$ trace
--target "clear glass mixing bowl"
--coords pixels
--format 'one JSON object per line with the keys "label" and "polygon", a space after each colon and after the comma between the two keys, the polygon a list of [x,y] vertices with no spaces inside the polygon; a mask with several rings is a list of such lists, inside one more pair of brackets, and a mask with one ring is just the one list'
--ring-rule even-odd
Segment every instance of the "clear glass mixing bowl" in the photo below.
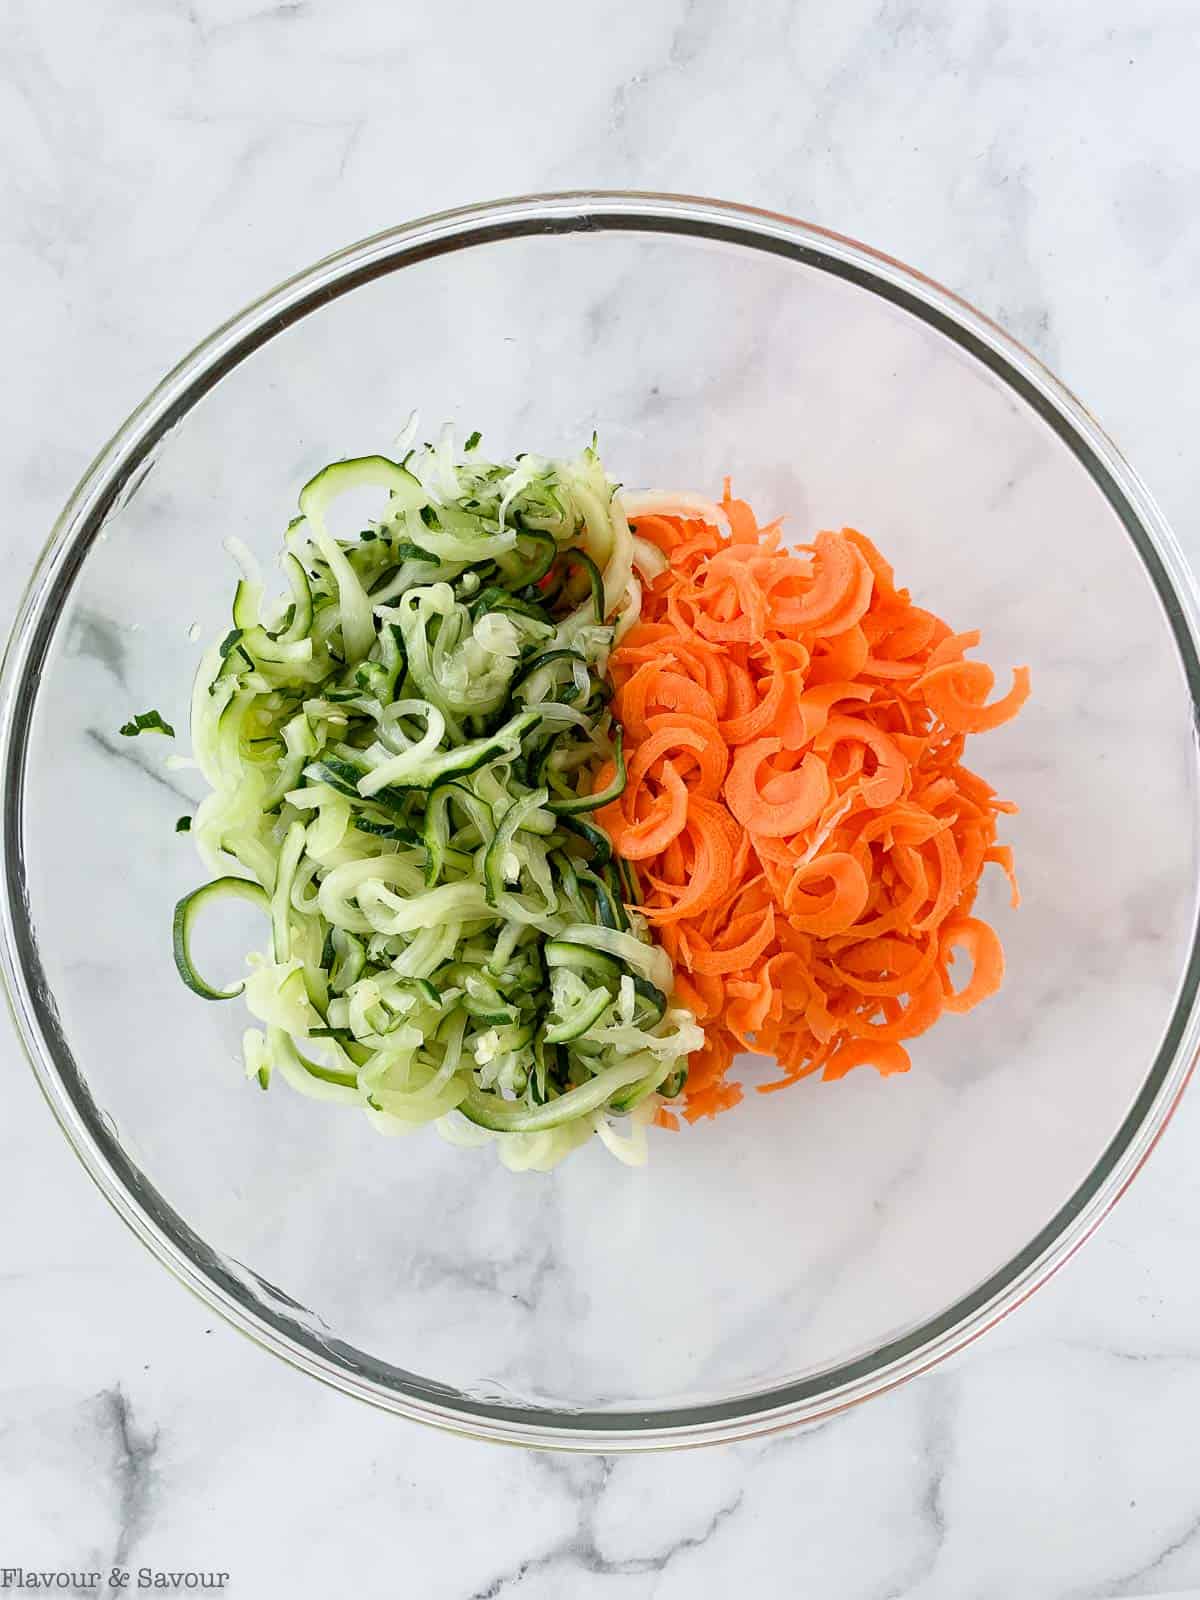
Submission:
{"label": "clear glass mixing bowl", "polygon": [[[430,218],[352,246],[291,280],[223,327],[169,375],[104,450],[65,509],[26,594],[3,672],[3,965],[16,1020],[52,1109],[99,1187],[163,1263],[239,1328],[310,1374],[404,1415],[500,1440],[606,1450],[726,1439],[822,1416],[912,1375],[966,1343],[1048,1277],[1092,1229],[1143,1160],[1180,1094],[1197,1049],[1196,608],[1191,578],[1147,493],[1093,420],[1034,358],[944,289],[863,247],[785,218],[692,198],[573,194],[509,201]],[[597,429],[607,464],[626,483],[716,491],[725,472],[766,517],[784,512],[792,537],[851,522],[876,538],[915,593],[961,627],[982,626],[990,662],[1030,664],[1035,695],[1018,721],[978,742],[977,764],[1022,810],[1011,826],[1026,898],[1016,913],[994,885],[986,905],[1009,951],[1003,993],[916,1043],[912,1074],[884,1081],[865,1069],[834,1086],[809,1081],[680,1135],[655,1138],[649,1170],[631,1173],[590,1148],[550,1176],[509,1174],[489,1152],[449,1149],[430,1130],[402,1142],[379,1138],[359,1116],[245,1083],[238,1058],[241,1007],[203,1004],[177,982],[170,951],[171,905],[203,875],[174,818],[199,794],[194,774],[164,771],[165,741],[116,736],[128,714],[155,705],[182,729],[197,645],[227,625],[230,533],[271,558],[302,482],[330,458],[385,449],[413,406],[431,426],[452,418],[500,451],[574,452]],[[226,931],[231,960],[247,932]]]}

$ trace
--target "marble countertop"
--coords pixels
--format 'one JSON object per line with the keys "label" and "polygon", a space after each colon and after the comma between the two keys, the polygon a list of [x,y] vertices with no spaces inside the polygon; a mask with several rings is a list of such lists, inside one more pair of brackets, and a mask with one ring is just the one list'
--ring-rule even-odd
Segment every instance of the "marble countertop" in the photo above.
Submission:
{"label": "marble countertop", "polygon": [[[1096,411],[1149,482],[1192,559],[1200,562],[1195,420],[1200,414],[1200,183],[1196,89],[1200,22],[1193,0],[1106,1],[766,0],[750,9],[704,0],[620,0],[602,16],[540,0],[389,7],[376,0],[54,0],[11,0],[0,16],[0,125],[5,141],[0,267],[7,285],[3,619],[57,509],[95,449],[168,366],[231,310],[327,250],[398,220],[479,198],[552,187],[638,187],[715,194],[793,213],[868,241],[948,283],[1032,345]],[[8,1204],[0,1209],[0,1588],[7,1568],[227,1572],[233,1596],[344,1594],[454,1600],[721,1597],[737,1586],[763,1600],[1094,1600],[1200,1594],[1200,1165],[1200,1093],[1187,1098],[1146,1171],[1095,1240],[1050,1286],[968,1353],[907,1387],[807,1433],[662,1458],[567,1458],[505,1450],[421,1430],[330,1393],[242,1341],[172,1282],[104,1205],[52,1124],[13,1038],[0,1038],[0,1158]]]}

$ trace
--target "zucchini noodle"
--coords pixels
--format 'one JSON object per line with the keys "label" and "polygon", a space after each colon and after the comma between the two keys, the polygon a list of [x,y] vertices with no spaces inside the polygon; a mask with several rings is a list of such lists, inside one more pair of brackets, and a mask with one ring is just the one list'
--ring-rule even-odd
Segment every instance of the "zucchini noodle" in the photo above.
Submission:
{"label": "zucchini noodle", "polygon": [[[627,511],[592,447],[571,463],[526,454],[510,464],[488,462],[475,434],[460,452],[448,431],[398,462],[374,455],[331,464],[304,486],[280,556],[288,594],[264,608],[262,579],[248,550],[230,541],[239,568],[231,630],[202,656],[190,707],[194,760],[211,788],[189,830],[214,878],[178,904],[173,945],[180,976],[204,1000],[240,999],[262,1025],[243,1035],[245,1071],[265,1089],[276,1073],[305,1096],[361,1109],[378,1132],[397,1135],[432,1123],[455,1145],[493,1141],[510,1168],[547,1170],[594,1135],[623,1163],[645,1161],[645,1129],[660,1104],[682,1092],[688,1057],[704,1040],[691,1012],[671,1002],[672,965],[631,906],[610,842],[591,814],[624,790],[625,764],[605,673],[614,642],[641,614],[641,582],[660,570],[657,551],[632,537]],[[248,956],[244,982],[220,987],[201,978],[192,958],[192,925],[207,903],[233,895],[262,909],[265,948]],[[376,490],[376,518],[351,538],[334,532],[333,513],[347,490]],[[609,760],[617,775],[595,794],[592,775]]]}

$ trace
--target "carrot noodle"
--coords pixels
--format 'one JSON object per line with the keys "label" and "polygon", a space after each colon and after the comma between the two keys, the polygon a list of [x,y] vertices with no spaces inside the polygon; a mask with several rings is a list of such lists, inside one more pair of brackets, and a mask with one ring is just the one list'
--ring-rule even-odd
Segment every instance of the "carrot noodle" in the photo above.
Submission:
{"label": "carrot noodle", "polygon": [[[1029,670],[1017,667],[1009,691],[995,699],[992,669],[965,656],[980,643],[978,632],[957,633],[913,601],[873,542],[854,529],[820,532],[808,546],[782,548],[778,523],[762,527],[726,484],[719,506],[694,496],[646,495],[625,505],[635,534],[667,563],[645,586],[640,619],[625,633],[610,660],[615,713],[627,732],[628,781],[623,795],[595,813],[621,855],[636,864],[645,916],[677,968],[677,994],[705,1029],[705,1048],[691,1056],[687,1088],[676,1107],[692,1123],[740,1102],[743,1088],[727,1076],[735,1054],[746,1049],[776,1057],[781,1075],[760,1090],[774,1091],[815,1073],[834,1081],[861,1065],[887,1076],[910,1068],[906,1042],[928,1030],[943,1012],[964,1012],[998,990],[1005,970],[1000,940],[972,911],[984,865],[1000,867],[1020,903],[1012,850],[996,840],[997,815],[1016,809],[962,763],[965,739],[1013,718],[1029,694]],[[611,764],[595,776],[597,791],[614,778]],[[660,1124],[677,1128],[678,1116],[663,1109]]]}

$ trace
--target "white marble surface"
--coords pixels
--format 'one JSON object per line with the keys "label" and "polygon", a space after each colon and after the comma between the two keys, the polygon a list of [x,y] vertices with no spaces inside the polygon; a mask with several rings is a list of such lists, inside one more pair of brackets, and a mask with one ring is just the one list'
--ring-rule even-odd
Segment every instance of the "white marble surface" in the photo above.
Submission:
{"label": "white marble surface", "polygon": [[[1036,347],[1107,423],[1151,484],[1193,558],[1200,560],[1194,432],[1200,409],[1200,125],[1195,98],[1200,26],[1193,3],[1146,0],[1133,23],[1117,0],[754,6],[644,1],[576,18],[552,4],[392,6],[372,0],[256,6],[251,0],[10,0],[0,15],[0,129],[5,137],[0,267],[9,291],[2,468],[9,493],[0,599],[6,613],[55,511],[98,443],[172,361],[232,308],[331,247],[405,217],[488,195],[586,184],[710,192],[792,212],[875,243],[956,288]],[[970,1353],[923,1380],[808,1434],[666,1458],[577,1460],[522,1454],[419,1431],[322,1390],[238,1339],[179,1290],[111,1216],[55,1131],[14,1042],[4,1041],[0,1232],[0,1566],[227,1570],[232,1595],[627,1597],[818,1596],[823,1600],[1069,1600],[1200,1593],[1200,1282],[1193,1268],[1200,1236],[1200,1102],[1193,1094],[1115,1217],[1057,1280]]]}

